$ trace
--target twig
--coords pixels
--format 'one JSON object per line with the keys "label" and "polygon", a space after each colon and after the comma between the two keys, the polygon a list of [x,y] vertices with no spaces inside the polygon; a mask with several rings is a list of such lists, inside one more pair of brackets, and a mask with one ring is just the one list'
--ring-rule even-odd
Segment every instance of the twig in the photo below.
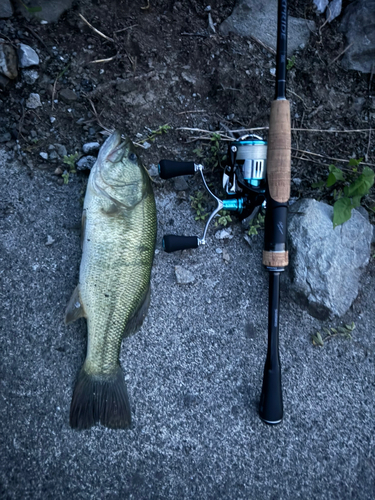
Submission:
{"label": "twig", "polygon": [[179,34],[182,36],[203,37],[205,38],[209,36],[209,35],[202,33],[203,34],[197,33],[190,33],[184,32]]}
{"label": "twig", "polygon": [[[210,135],[215,133],[216,134],[220,134],[220,130],[211,132],[213,131],[196,128],[182,127],[178,127],[180,128],[176,128],[176,130],[183,130],[195,132],[202,132]],[[231,133],[238,133],[251,131],[264,130],[268,130],[269,127],[256,127],[258,128],[241,129],[235,130],[231,130]]]}
{"label": "twig", "polygon": [[79,15],[84,22],[95,32],[99,35],[111,42],[114,43],[114,39],[109,37],[98,30],[94,27],[79,13]]}
{"label": "twig", "polygon": [[45,48],[50,55],[51,53],[51,51],[47,46],[40,36],[29,26],[24,25],[24,28],[28,30]]}
{"label": "twig", "polygon": [[92,101],[86,94],[82,94],[84,97],[88,99],[92,108],[96,119],[99,125],[110,134],[114,133],[113,132],[113,129],[109,129],[103,125],[101,121],[94,105]]}
{"label": "twig", "polygon": [[368,132],[372,129],[351,129],[339,130],[333,129],[335,130],[329,129],[313,129],[293,128],[295,129],[291,129],[291,130],[303,132],[325,133],[349,133],[347,134],[354,133],[363,133]]}
{"label": "twig", "polygon": [[142,10],[146,10],[150,8],[150,2],[151,1],[147,0],[147,5],[143,7],[141,7]]}
{"label": "twig", "polygon": [[116,30],[115,33],[119,33],[127,30],[138,26],[138,24],[134,24],[136,25],[132,25],[128,27],[123,28],[119,30]]}
{"label": "twig", "polygon": [[300,99],[303,103],[306,108],[308,108],[308,107],[305,103],[305,102],[302,97],[301,97],[297,94],[289,89],[287,89],[287,93],[288,92],[294,95]]}
{"label": "twig", "polygon": [[[317,129],[295,128],[291,128],[292,131],[306,132],[321,133],[363,133],[368,132],[372,130],[371,128],[365,129],[338,130],[326,129]],[[211,132],[212,131],[202,129],[185,127],[180,127],[175,130],[184,130],[196,132],[201,132],[209,134],[216,133],[220,133],[220,130]],[[270,127],[255,127],[257,128],[239,129],[235,130],[231,130],[231,133],[238,133],[255,131],[260,130],[268,130]]]}
{"label": "twig", "polygon": [[111,57],[112,58],[102,59],[98,60],[90,61],[89,64],[104,63],[110,62],[116,59],[117,57],[117,53],[116,55]]}
{"label": "twig", "polygon": [[59,78],[61,78],[68,69],[70,66],[70,62],[58,75],[55,80],[54,83],[52,90],[51,107],[52,111],[54,108],[54,102],[56,90],[57,82]]}
{"label": "twig", "polygon": [[208,111],[204,110],[192,110],[190,111],[185,111],[177,113],[177,115],[189,114],[194,113],[204,113]]}
{"label": "twig", "polygon": [[354,42],[353,42],[347,46],[334,60],[330,62],[327,66],[330,66],[336,62],[348,49],[352,46]]}
{"label": "twig", "polygon": [[371,135],[372,129],[370,128],[369,134],[368,145],[366,155],[366,161],[368,158],[369,152],[371,140]]}
{"label": "twig", "polygon": [[272,48],[262,42],[262,41],[251,35],[249,35],[249,38],[261,46],[266,50],[271,53],[271,54],[276,55],[276,51]]}
{"label": "twig", "polygon": [[[349,160],[345,159],[341,159],[335,158],[330,157],[316,153],[295,148],[291,148],[292,151],[295,151],[304,154],[306,154],[322,158],[326,160],[340,162],[348,163]],[[374,167],[375,165],[373,164],[361,162],[361,165],[370,166]],[[293,157],[299,159],[303,160],[310,161],[310,159],[295,156]]]}

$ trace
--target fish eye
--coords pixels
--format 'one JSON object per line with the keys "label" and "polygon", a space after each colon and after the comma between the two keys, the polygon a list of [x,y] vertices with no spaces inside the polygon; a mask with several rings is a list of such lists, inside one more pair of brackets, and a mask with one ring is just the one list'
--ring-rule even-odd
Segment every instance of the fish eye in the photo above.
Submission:
{"label": "fish eye", "polygon": [[133,162],[136,162],[137,160],[137,155],[136,157],[135,153],[131,153],[128,155],[128,159]]}

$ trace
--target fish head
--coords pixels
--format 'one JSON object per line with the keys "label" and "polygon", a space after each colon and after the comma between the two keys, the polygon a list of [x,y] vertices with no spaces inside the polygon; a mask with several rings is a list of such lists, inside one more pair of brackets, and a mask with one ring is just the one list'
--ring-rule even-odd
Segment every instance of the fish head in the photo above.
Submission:
{"label": "fish head", "polygon": [[131,207],[139,203],[143,198],[147,190],[147,175],[137,155],[136,155],[134,146],[129,139],[122,140],[121,135],[117,130],[110,136],[109,136],[101,148],[93,173],[95,186],[103,193],[115,201],[127,207]]}

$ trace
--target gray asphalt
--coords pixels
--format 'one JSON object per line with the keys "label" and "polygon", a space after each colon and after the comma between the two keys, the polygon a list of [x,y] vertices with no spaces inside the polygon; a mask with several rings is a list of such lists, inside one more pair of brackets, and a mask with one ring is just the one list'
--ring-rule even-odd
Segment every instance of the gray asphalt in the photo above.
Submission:
{"label": "gray asphalt", "polygon": [[[74,380],[85,356],[86,327],[83,319],[66,328],[63,321],[64,309],[78,279],[80,256],[80,225],[84,179],[76,177],[66,186],[59,186],[46,172],[35,172],[31,178],[27,169],[2,153],[0,163],[1,198],[0,203],[1,315],[0,331],[1,363],[0,497],[6,499],[47,498],[108,499],[371,499],[375,498],[374,415],[374,299],[375,267],[372,261],[363,276],[360,295],[343,320],[357,324],[351,340],[336,337],[321,348],[313,347],[310,336],[323,326],[292,301],[288,275],[283,276],[280,335],[285,415],[281,426],[267,427],[257,416],[266,346],[268,277],[261,264],[262,238],[258,236],[250,248],[239,225],[233,225],[233,239],[224,242],[214,239],[215,229],[210,231],[206,248],[168,255],[159,248],[162,233],[195,234],[201,230],[187,202],[178,199],[171,180],[155,188],[158,213],[158,242],[152,275],[152,298],[148,316],[141,330],[122,344],[121,360],[127,382],[133,417],[132,429],[118,432],[99,427],[79,433],[69,428],[69,409]],[[194,284],[177,285],[174,267],[180,264],[195,275]],[[225,247],[231,257],[228,265],[215,249]],[[55,242],[46,246],[49,235]]]}

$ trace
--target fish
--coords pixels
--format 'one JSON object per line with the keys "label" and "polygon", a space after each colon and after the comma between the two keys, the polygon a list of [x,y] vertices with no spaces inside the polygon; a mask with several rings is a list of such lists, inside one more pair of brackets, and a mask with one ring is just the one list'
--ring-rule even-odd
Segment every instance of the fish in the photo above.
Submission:
{"label": "fish", "polygon": [[123,373],[119,359],[121,345],[123,338],[139,330],[147,313],[150,301],[150,281],[155,247],[157,222],[155,201],[150,177],[135,153],[133,145],[129,139],[122,141],[120,132],[115,131],[103,144],[89,176],[83,207],[81,244],[82,250],[78,284],[73,293],[65,311],[65,323],[69,324],[83,316],[87,322],[87,348],[86,357],[75,384],[70,409],[70,427],[79,430],[87,429],[99,423],[111,429],[125,429],[131,426],[131,410]]}

